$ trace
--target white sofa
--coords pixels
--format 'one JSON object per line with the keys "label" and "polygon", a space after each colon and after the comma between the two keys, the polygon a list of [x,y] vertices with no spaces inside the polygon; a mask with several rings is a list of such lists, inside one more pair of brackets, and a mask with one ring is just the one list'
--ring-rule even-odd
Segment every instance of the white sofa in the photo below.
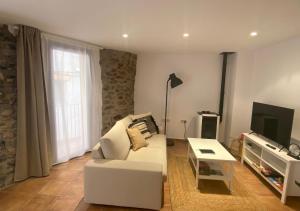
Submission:
{"label": "white sofa", "polygon": [[158,210],[161,208],[163,195],[163,182],[167,175],[167,164],[166,141],[165,136],[160,134],[154,135],[147,140],[149,145],[136,151],[130,150],[130,141],[125,130],[131,122],[131,116],[127,116],[115,124],[112,129],[103,136],[98,144],[92,149],[92,159],[87,162],[84,169],[84,198],[87,203],[132,207]]}

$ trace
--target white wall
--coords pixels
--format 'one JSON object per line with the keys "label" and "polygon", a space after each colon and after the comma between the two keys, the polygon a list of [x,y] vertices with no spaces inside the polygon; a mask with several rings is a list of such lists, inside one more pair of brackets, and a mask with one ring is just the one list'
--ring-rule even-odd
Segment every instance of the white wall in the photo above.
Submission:
{"label": "white wall", "polygon": [[242,132],[249,131],[252,106],[252,102],[256,101],[295,109],[294,122],[292,136],[297,139],[300,139],[300,37],[292,39],[270,46],[256,50],[252,52],[242,52],[238,54],[237,65],[234,93],[233,108],[234,112],[232,117],[231,134],[232,137],[238,136]]}
{"label": "white wall", "polygon": [[234,76],[235,78],[233,82],[232,105],[232,109],[230,126],[228,126],[230,131],[229,135],[227,137],[227,144],[230,145],[231,140],[237,138],[240,134],[244,132],[248,132],[250,128],[251,115],[253,98],[252,89],[253,84],[252,80],[253,68],[253,53],[245,51],[246,52],[238,52],[236,55],[234,71],[235,75]]}
{"label": "white wall", "polygon": [[[229,145],[231,140],[237,137],[243,132],[248,132],[250,129],[250,125],[252,106],[253,101],[257,101],[296,109],[295,110],[294,123],[292,134],[295,139],[300,139],[300,37],[252,51],[239,51],[229,65],[229,70],[232,69],[231,76],[227,80],[226,90],[228,94],[232,88],[232,94],[226,97],[228,101],[224,108],[226,119],[225,118],[226,126],[221,127],[221,138],[223,135]],[[169,95],[169,108],[168,137],[177,138],[183,138],[183,124],[179,121],[184,118],[190,123],[192,122],[189,132],[189,136],[193,136],[194,129],[192,120],[197,111],[206,110],[217,111],[218,109],[221,74],[221,59],[218,54],[210,53],[188,54],[171,54],[156,53],[152,54],[138,54],[137,71],[135,89],[135,113],[139,113],[151,111],[158,122],[162,126],[162,121],[164,113],[165,93],[165,83],[170,73],[175,72],[177,76],[183,79],[184,84],[172,90]]]}
{"label": "white wall", "polygon": [[232,121],[233,105],[234,89],[235,85],[236,67],[237,61],[236,63],[237,58],[236,54],[231,54],[233,55],[228,56],[227,63],[226,77],[225,84],[224,96],[223,113],[223,120],[220,124],[219,141],[222,142],[229,143]]}
{"label": "white wall", "polygon": [[177,76],[183,80],[183,84],[171,90],[169,94],[168,131],[168,137],[182,139],[184,132],[184,128],[180,120],[187,120],[189,126],[189,136],[193,136],[194,126],[192,119],[196,116],[196,112],[203,110],[217,111],[218,109],[221,74],[221,61],[220,56],[216,53],[172,54],[156,53],[151,54],[139,54],[137,62],[137,71],[135,85],[135,113],[152,112],[158,124],[163,125],[165,99],[166,81],[170,73],[174,72]]}

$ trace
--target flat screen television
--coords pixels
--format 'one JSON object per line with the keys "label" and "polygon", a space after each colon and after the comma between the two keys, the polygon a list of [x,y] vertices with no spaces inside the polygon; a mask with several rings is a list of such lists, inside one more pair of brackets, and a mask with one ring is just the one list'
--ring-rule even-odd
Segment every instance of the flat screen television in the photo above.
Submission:
{"label": "flat screen television", "polygon": [[251,130],[256,133],[261,135],[273,141],[286,148],[288,148],[290,144],[292,128],[293,124],[294,110],[292,109],[277,106],[254,102],[252,111]]}

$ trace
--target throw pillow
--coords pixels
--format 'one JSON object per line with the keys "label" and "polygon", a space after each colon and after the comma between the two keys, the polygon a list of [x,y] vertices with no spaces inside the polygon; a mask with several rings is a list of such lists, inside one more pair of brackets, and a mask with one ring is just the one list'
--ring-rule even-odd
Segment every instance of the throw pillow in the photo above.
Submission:
{"label": "throw pillow", "polygon": [[148,144],[138,128],[134,127],[132,128],[128,128],[127,131],[128,134],[132,144],[132,149],[135,151],[143,147],[146,147]]}
{"label": "throw pillow", "polygon": [[145,139],[147,139],[153,136],[151,134],[149,131],[145,122],[146,121],[137,121],[132,123],[127,127],[130,128],[138,128],[141,133]]}
{"label": "throw pillow", "polygon": [[112,159],[125,160],[129,152],[130,148],[130,141],[126,131],[126,127],[120,122],[118,121],[100,140],[101,147],[103,154],[106,159]]}
{"label": "throw pillow", "polygon": [[151,134],[157,134],[159,133],[159,129],[152,115],[150,114],[152,113],[145,113],[147,114],[135,115],[133,117],[133,122],[139,122],[144,121],[146,124],[148,129]]}

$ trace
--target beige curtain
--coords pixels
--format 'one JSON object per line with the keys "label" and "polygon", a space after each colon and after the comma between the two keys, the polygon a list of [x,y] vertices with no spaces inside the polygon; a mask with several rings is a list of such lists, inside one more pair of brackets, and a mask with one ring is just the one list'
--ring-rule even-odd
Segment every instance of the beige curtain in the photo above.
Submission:
{"label": "beige curtain", "polygon": [[37,29],[26,26],[20,26],[17,38],[17,85],[18,99],[17,128],[17,141],[16,152],[15,175],[15,181],[20,181],[32,176],[39,177],[48,175],[51,164],[50,151],[51,147],[50,146],[51,140],[49,132],[49,121],[45,90],[44,72],[42,63],[41,40],[41,32]]}

